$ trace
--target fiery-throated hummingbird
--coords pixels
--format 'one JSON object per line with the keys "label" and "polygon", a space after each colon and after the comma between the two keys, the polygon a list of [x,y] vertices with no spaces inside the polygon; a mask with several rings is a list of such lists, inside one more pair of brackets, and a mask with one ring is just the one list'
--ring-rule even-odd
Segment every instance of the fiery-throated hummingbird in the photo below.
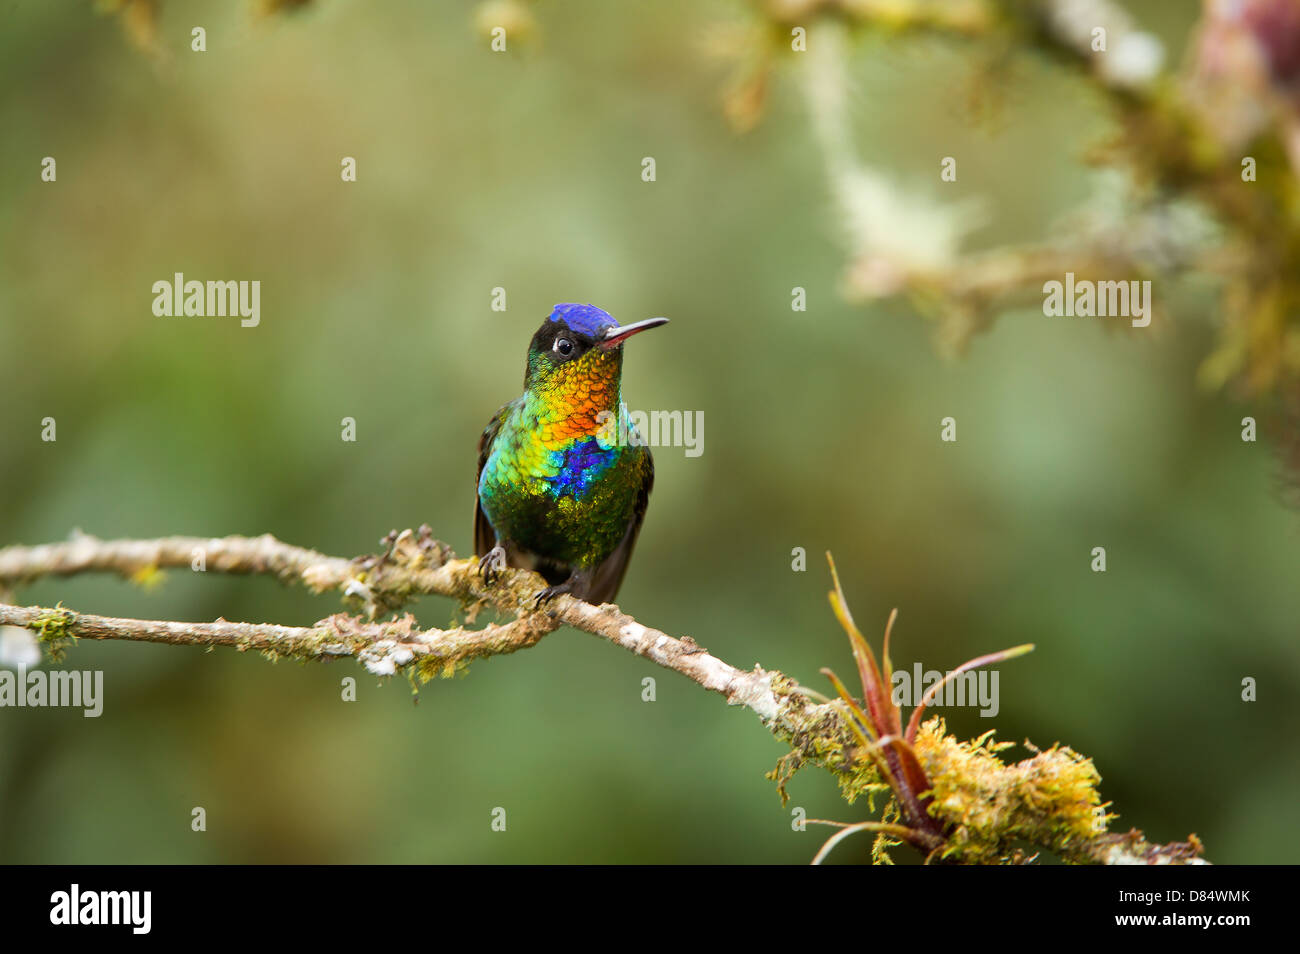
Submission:
{"label": "fiery-throated hummingbird", "polygon": [[620,326],[610,314],[592,305],[558,304],[534,335],[528,351],[523,395],[501,408],[483,431],[479,446],[474,539],[480,569],[489,582],[507,565],[537,570],[550,585],[537,595],[537,604],[564,592],[596,604],[613,600],[621,584],[645,514],[654,476],[651,453],[630,425],[620,422],[623,343],[631,336],[668,322],[660,316]]}

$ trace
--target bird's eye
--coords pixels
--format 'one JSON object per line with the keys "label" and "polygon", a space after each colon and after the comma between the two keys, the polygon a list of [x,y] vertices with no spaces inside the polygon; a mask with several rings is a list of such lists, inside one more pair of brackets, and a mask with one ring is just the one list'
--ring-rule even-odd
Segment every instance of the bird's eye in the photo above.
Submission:
{"label": "bird's eye", "polygon": [[552,348],[561,355],[566,356],[570,355],[573,350],[573,344],[571,340],[567,338],[561,337],[556,340]]}

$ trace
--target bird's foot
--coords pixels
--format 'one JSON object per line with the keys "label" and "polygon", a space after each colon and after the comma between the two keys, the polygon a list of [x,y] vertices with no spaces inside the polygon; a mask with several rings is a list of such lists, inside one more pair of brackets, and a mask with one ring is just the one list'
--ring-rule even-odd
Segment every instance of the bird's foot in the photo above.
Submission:
{"label": "bird's foot", "polygon": [[544,603],[561,595],[568,594],[578,599],[586,600],[591,584],[591,574],[589,570],[578,569],[572,572],[570,576],[559,584],[549,586],[539,592],[534,599],[534,610],[540,609]]}
{"label": "bird's foot", "polygon": [[553,586],[549,586],[538,592],[534,600],[534,610],[540,609],[544,603],[560,595],[571,593],[573,588],[572,580],[567,580],[564,582]]}
{"label": "bird's foot", "polygon": [[506,555],[505,548],[499,543],[480,559],[478,563],[478,568],[486,585],[493,585],[506,568]]}

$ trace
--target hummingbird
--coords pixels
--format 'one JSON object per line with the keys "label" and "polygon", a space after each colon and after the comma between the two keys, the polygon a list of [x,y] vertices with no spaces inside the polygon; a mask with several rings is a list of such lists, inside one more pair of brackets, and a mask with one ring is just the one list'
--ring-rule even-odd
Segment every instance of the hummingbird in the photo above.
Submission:
{"label": "hummingbird", "polygon": [[563,593],[594,603],[612,601],[618,592],[644,518],[654,478],[652,454],[624,415],[621,387],[623,344],[632,336],[668,322],[660,316],[621,326],[608,312],[589,304],[557,304],[534,335],[528,348],[523,395],[499,409],[479,438],[474,540],[480,571],[489,584],[507,565],[539,571],[549,585],[537,594],[535,605]]}

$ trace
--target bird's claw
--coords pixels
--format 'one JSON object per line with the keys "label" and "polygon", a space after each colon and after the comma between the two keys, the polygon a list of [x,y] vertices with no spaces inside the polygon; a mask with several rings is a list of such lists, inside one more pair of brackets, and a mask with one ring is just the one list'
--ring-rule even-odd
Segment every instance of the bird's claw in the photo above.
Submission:
{"label": "bird's claw", "polygon": [[490,586],[498,579],[506,567],[506,555],[504,547],[498,544],[479,560],[478,567],[485,583]]}
{"label": "bird's claw", "polygon": [[534,611],[539,610],[544,603],[560,595],[571,592],[571,585],[568,583],[562,583],[557,585],[549,586],[538,592],[534,600]]}

